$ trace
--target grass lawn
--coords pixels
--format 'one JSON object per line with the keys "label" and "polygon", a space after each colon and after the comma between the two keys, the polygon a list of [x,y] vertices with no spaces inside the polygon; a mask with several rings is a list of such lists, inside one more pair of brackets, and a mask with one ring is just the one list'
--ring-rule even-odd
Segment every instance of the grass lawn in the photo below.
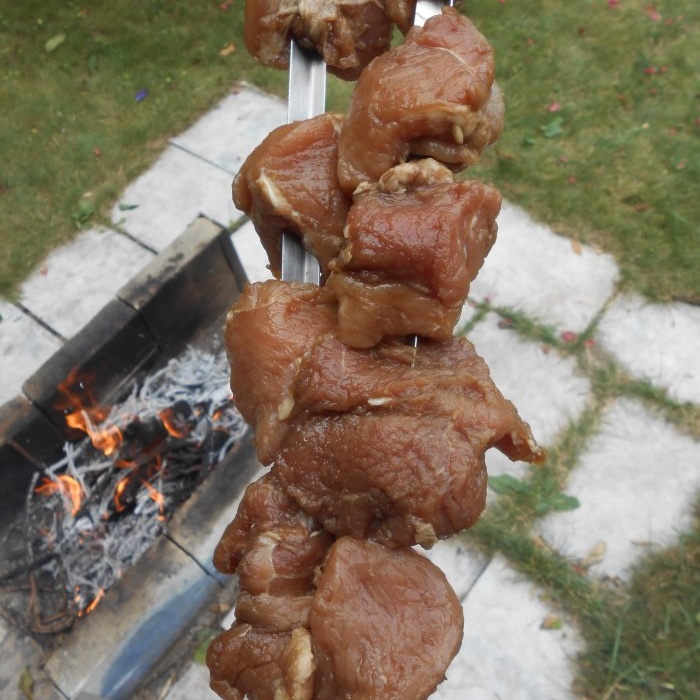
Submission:
{"label": "grass lawn", "polygon": [[[468,175],[495,182],[506,197],[561,233],[614,254],[622,271],[624,286],[655,299],[680,299],[700,304],[700,198],[696,194],[700,168],[700,5],[696,0],[582,0],[567,3],[550,0],[465,0],[464,8],[496,47],[498,78],[507,98],[507,120],[502,139]],[[10,298],[47,252],[92,223],[107,223],[107,210],[123,188],[160,155],[168,137],[185,129],[228,92],[235,81],[247,80],[280,95],[286,90],[286,74],[259,68],[246,53],[241,36],[243,0],[210,1],[156,0],[98,2],[3,1],[0,10],[0,296]],[[679,545],[643,562],[630,585],[611,592],[594,586],[584,572],[539,546],[528,533],[535,518],[571,503],[563,498],[567,476],[607,403],[620,394],[641,399],[695,438],[700,437],[699,409],[680,406],[594,360],[582,343],[557,350],[573,353],[596,390],[590,410],[555,444],[546,467],[519,484],[506,484],[498,506],[468,535],[488,551],[501,551],[575,617],[588,645],[578,682],[583,698],[700,698],[700,525],[682,537]],[[332,81],[329,90],[329,109],[344,110],[349,86]],[[511,319],[517,331],[556,346],[556,335]]]}

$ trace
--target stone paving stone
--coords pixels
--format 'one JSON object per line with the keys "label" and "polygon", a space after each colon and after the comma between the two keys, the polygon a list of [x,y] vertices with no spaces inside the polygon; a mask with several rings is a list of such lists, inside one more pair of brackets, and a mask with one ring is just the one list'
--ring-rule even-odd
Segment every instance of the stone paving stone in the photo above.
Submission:
{"label": "stone paving stone", "polygon": [[209,688],[209,673],[208,668],[204,665],[192,662],[187,667],[182,676],[173,685],[162,700],[205,700],[220,700],[219,696]]}
{"label": "stone paving stone", "polygon": [[608,409],[599,432],[591,440],[565,491],[579,499],[580,507],[572,511],[549,515],[534,527],[546,541],[567,557],[584,559],[595,550],[604,554],[601,561],[591,566],[591,572],[598,576],[626,578],[630,565],[647,552],[674,543],[679,532],[689,528],[692,522],[692,503],[700,487],[700,444],[650,412],[638,402],[621,398]]}
{"label": "stone paving stone", "polygon": [[125,189],[110,214],[112,223],[155,251],[161,251],[182,234],[191,222],[201,214],[226,227],[243,216],[235,208],[231,200],[231,175],[220,168],[174,146],[169,146],[153,166]]}
{"label": "stone paving stone", "polygon": [[[39,644],[27,633],[23,633],[13,627],[9,626],[0,618],[0,648],[2,652],[0,656],[0,699],[5,700],[65,700],[64,696],[59,694],[42,669],[44,654]],[[22,681],[23,675],[28,685],[23,686]],[[30,693],[28,683],[32,683]]]}
{"label": "stone paving stone", "polygon": [[547,325],[553,325],[560,329],[581,332],[588,326],[613,292],[619,271],[611,256],[599,253],[587,246],[574,247],[571,241],[534,222],[522,209],[505,202],[498,220],[499,225],[498,238],[471,288],[471,298],[483,300],[488,297],[493,304],[519,310]]}
{"label": "stone paving stone", "polygon": [[211,111],[185,132],[171,140],[173,144],[214,164],[231,174],[235,175],[250,152],[275,128],[286,122],[287,114],[286,102],[276,97],[261,92],[249,86],[241,86],[241,90],[227,96]]}
{"label": "stone paving stone", "polygon": [[433,697],[440,700],[563,700],[575,697],[570,689],[573,679],[570,661],[583,647],[576,629],[563,619],[561,629],[542,629],[542,623],[550,615],[555,614],[528,580],[518,575],[501,556],[496,556],[481,575],[463,605],[465,620],[464,638],[460,651],[447,671],[447,677]]}
{"label": "stone paving stone", "polygon": [[[578,373],[575,359],[563,357],[554,349],[547,351],[540,343],[522,339],[511,329],[499,327],[499,315],[490,312],[469,334],[469,338],[490,367],[493,380],[502,393],[515,404],[522,418],[530,424],[535,438],[543,446],[551,445],[559,432],[572,421],[579,417],[591,393],[590,381]],[[513,463],[498,450],[492,449],[487,452],[487,465],[490,476],[508,473],[520,478],[529,466],[523,462]]]}
{"label": "stone paving stone", "polygon": [[24,313],[15,305],[0,301],[0,406],[19,394],[24,380],[38,369],[62,344],[61,340],[52,334],[29,316]]}
{"label": "stone paving stone", "polygon": [[251,221],[246,219],[245,223],[234,231],[231,237],[232,243],[250,282],[255,282],[267,280],[273,277],[269,269],[267,256]]}
{"label": "stone paving stone", "polygon": [[21,289],[21,302],[30,311],[65,338],[70,338],[94,317],[100,309],[112,299],[117,290],[152,259],[153,254],[127,237],[111,230],[94,228],[83,232],[72,242],[50,253],[43,263],[40,271],[34,274],[23,283]]}
{"label": "stone paving stone", "polygon": [[637,377],[646,379],[656,385],[667,389],[671,397],[681,402],[690,401],[700,404],[700,308],[681,303],[661,304],[652,304],[637,296],[621,296],[612,303],[600,320],[596,334],[602,348],[611,354],[630,372]]}
{"label": "stone paving stone", "polygon": [[427,551],[417,548],[419,552],[423,554],[444,572],[450,584],[460,600],[464,600],[473,586],[482,574],[488,564],[488,560],[480,553],[466,545],[457,538],[450,538],[436,543],[433,548]]}

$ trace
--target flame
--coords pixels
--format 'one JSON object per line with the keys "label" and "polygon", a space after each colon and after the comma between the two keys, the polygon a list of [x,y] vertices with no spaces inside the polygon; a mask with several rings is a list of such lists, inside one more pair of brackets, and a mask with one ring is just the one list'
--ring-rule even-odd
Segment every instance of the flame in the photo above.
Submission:
{"label": "flame", "polygon": [[114,497],[113,499],[115,506],[116,512],[120,512],[127,508],[125,504],[121,503],[121,497],[130,481],[130,477],[127,476],[123,478],[116,484]]}
{"label": "flame", "polygon": [[177,413],[171,408],[166,408],[158,414],[163,425],[169,434],[174,437],[182,439],[186,437],[191,431],[191,427],[186,424],[181,423],[179,426],[177,422],[178,420]]}
{"label": "flame", "polygon": [[69,427],[85,432],[90,438],[94,446],[108,456],[114,453],[122,445],[122,433],[116,425],[109,425],[104,428],[99,427],[109,415],[110,409],[103,407],[98,404],[84,380],[79,380],[77,376],[77,370],[74,369],[63,382],[58,385],[57,389],[63,396],[63,400],[58,402],[57,408],[66,412],[66,422]]}
{"label": "flame", "polygon": [[143,480],[142,483],[148,492],[151,499],[155,501],[159,508],[159,519],[164,520],[165,499],[162,493],[155,488],[152,484],[145,480]]}
{"label": "flame", "polygon": [[91,603],[84,609],[84,614],[88,614],[92,612],[97,606],[104,596],[105,594],[105,589],[101,587],[95,597]]}
{"label": "flame", "polygon": [[68,475],[58,475],[55,480],[45,476],[43,480],[36,488],[36,492],[48,495],[58,492],[71,504],[71,515],[74,516],[79,512],[82,502],[83,494],[83,490],[80,483],[74,478]]}

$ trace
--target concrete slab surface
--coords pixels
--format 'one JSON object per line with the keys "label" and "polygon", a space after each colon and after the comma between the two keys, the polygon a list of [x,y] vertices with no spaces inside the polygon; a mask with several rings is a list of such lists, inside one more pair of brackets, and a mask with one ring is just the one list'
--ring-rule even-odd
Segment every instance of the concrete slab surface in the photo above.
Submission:
{"label": "concrete slab surface", "polygon": [[88,323],[115,295],[118,290],[153,259],[153,253],[126,237],[109,229],[93,228],[83,232],[70,243],[52,252],[45,260],[39,271],[30,276],[21,286],[21,303],[50,327],[67,339],[71,337]]}
{"label": "concrete slab surface", "polygon": [[567,492],[580,500],[580,507],[571,511],[552,514],[540,522],[536,529],[547,542],[567,557],[584,560],[595,548],[603,554],[590,570],[594,575],[626,579],[633,564],[646,553],[673,544],[680,533],[692,525],[692,504],[700,488],[700,443],[683,434],[636,401],[624,399],[616,401],[607,411],[600,430],[591,440],[568,484]]}
{"label": "concrete slab surface", "polygon": [[613,293],[618,276],[618,268],[610,255],[600,253],[587,246],[572,245],[572,241],[537,223],[520,207],[504,202],[498,221],[499,226],[497,239],[479,274],[471,285],[471,296],[476,299],[489,299],[493,304],[521,311],[544,324],[579,333],[586,329]]}
{"label": "concrete slab surface", "polygon": [[62,346],[62,340],[50,332],[34,319],[15,305],[0,300],[0,406],[18,395],[26,378],[30,376]]}
{"label": "concrete slab surface", "polygon": [[652,304],[637,296],[624,295],[616,298],[603,315],[598,325],[596,334],[602,348],[608,352],[629,372],[636,377],[650,381],[655,386],[665,388],[673,399],[680,402],[700,403],[700,307],[682,303]]}

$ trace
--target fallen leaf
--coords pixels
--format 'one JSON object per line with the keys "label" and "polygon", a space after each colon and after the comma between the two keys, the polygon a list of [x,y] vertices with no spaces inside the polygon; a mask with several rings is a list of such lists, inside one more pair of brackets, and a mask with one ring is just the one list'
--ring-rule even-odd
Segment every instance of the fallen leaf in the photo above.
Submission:
{"label": "fallen leaf", "polygon": [[563,129],[562,130],[563,118],[560,116],[556,117],[546,124],[540,127],[540,130],[545,138],[553,138],[560,135],[562,133]]}
{"label": "fallen leaf", "polygon": [[219,55],[223,57],[226,57],[231,55],[235,53],[236,51],[236,47],[234,43],[231,43],[219,51]]}
{"label": "fallen leaf", "polygon": [[130,204],[120,203],[117,208],[121,211],[129,211],[138,208],[139,204]]}
{"label": "fallen leaf", "polygon": [[594,545],[580,562],[583,566],[588,567],[603,560],[606,554],[607,548],[605,541],[599,541]]}
{"label": "fallen leaf", "polygon": [[22,671],[18,680],[18,688],[27,700],[33,700],[34,680],[28,667],[25,667]]}
{"label": "fallen leaf", "polygon": [[65,34],[60,33],[47,40],[44,46],[46,52],[49,53],[53,52],[56,49],[64,42],[66,38]]}
{"label": "fallen leaf", "polygon": [[542,622],[541,625],[541,629],[550,630],[558,630],[562,628],[563,624],[561,619],[557,616],[553,614],[549,614]]}
{"label": "fallen leaf", "polygon": [[572,240],[571,242],[571,246],[574,253],[578,255],[581,255],[583,251],[581,244],[576,240]]}
{"label": "fallen leaf", "polygon": [[96,157],[101,157],[102,153],[100,148],[98,147],[94,147],[93,150],[93,155]]}

